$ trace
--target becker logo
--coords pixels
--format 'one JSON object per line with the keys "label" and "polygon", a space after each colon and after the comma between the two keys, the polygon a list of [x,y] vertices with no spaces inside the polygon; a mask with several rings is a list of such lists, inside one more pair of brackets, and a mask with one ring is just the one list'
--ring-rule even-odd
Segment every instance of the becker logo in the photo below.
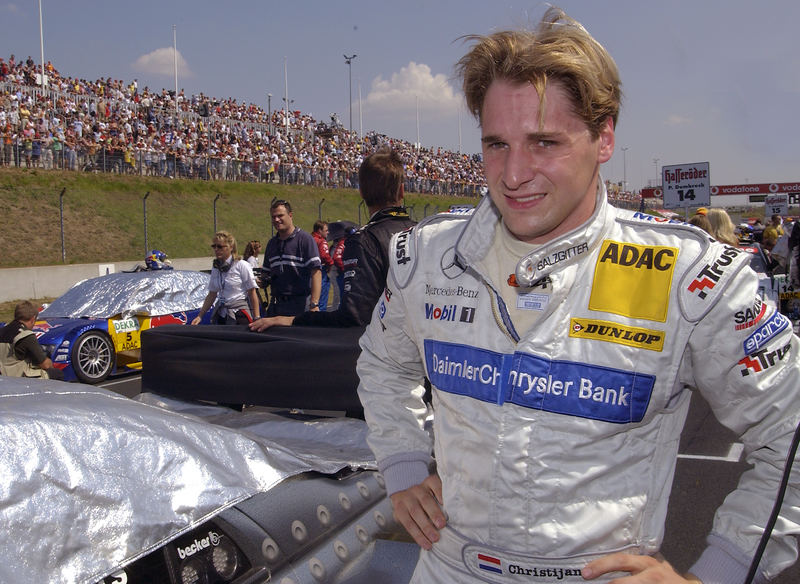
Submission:
{"label": "becker logo", "polygon": [[730,265],[734,259],[742,252],[731,246],[726,245],[720,257],[716,259],[713,263],[705,265],[688,287],[688,292],[697,292],[699,299],[705,299],[707,296],[707,291],[713,289],[723,275],[726,267]]}
{"label": "becker logo", "polygon": [[216,532],[210,531],[206,537],[199,539],[195,539],[191,545],[187,546],[176,546],[179,558],[184,559],[193,555],[211,546],[217,546],[219,543],[221,538]]}
{"label": "becker logo", "polygon": [[790,352],[791,344],[786,344],[785,346],[773,351],[769,351],[765,348],[749,356],[746,356],[737,363],[745,367],[740,370],[742,377],[750,375],[751,370],[755,373],[759,373],[772,367],[780,361]]}
{"label": "becker logo", "polygon": [[410,229],[403,231],[398,234],[395,246],[395,256],[398,263],[399,264],[403,265],[412,260],[409,254],[408,256],[407,246],[410,233]]}
{"label": "becker logo", "polygon": [[432,320],[455,322],[458,318],[458,322],[473,323],[476,309],[473,307],[460,307],[455,304],[451,304],[442,306],[438,306],[430,303],[425,303],[425,319]]}
{"label": "becker logo", "polygon": [[673,266],[675,258],[674,248],[637,246],[629,244],[621,244],[612,241],[607,244],[599,263],[608,262],[623,266],[652,270],[667,271]]}

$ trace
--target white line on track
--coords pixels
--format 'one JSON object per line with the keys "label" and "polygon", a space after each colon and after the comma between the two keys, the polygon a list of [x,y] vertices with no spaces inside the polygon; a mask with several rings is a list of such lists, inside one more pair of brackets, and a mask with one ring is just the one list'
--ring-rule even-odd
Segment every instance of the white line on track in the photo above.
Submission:
{"label": "white line on track", "polygon": [[725,462],[739,462],[743,449],[743,445],[740,443],[733,443],[731,446],[726,456],[693,455],[687,454],[678,454],[678,458],[697,460],[724,461]]}
{"label": "white line on track", "polygon": [[127,379],[122,379],[114,381],[106,382],[103,383],[98,386],[100,387],[104,387],[104,388],[124,383],[127,383],[131,381],[129,378],[125,378]]}

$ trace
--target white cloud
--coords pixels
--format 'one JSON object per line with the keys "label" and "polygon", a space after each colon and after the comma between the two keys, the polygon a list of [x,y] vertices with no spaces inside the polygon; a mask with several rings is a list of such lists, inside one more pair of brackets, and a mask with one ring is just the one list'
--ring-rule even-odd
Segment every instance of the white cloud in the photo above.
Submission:
{"label": "white cloud", "polygon": [[21,11],[18,5],[14,3],[7,3],[0,5],[0,11],[12,14],[20,14]]}
{"label": "white cloud", "polygon": [[[132,65],[133,69],[142,73],[170,76],[174,76],[174,54],[172,46],[165,48],[160,48],[139,57]],[[182,77],[193,77],[194,74],[189,67],[188,64],[178,50],[177,55],[178,74]]]}
{"label": "white cloud", "polygon": [[461,102],[461,97],[456,95],[444,74],[433,75],[428,65],[416,63],[412,61],[398,72],[393,73],[388,80],[380,76],[374,79],[365,101],[365,108],[375,113],[392,113],[396,115],[413,116],[418,105],[421,112],[454,115]]}
{"label": "white cloud", "polygon": [[677,114],[673,114],[668,116],[664,123],[668,126],[673,126],[686,125],[692,122],[691,118]]}

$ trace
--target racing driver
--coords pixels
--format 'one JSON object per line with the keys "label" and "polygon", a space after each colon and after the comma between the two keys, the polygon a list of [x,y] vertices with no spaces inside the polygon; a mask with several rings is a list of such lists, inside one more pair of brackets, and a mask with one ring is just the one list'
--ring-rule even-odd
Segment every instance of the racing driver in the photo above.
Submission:
{"label": "racing driver", "polygon": [[[578,23],[551,7],[535,31],[507,31],[476,38],[458,65],[468,106],[481,125],[484,170],[490,192],[470,217],[437,215],[392,238],[387,288],[361,341],[359,391],[370,430],[369,438],[398,518],[422,548],[413,583],[488,582],[702,582],[706,584],[742,584],[769,516],[800,414],[798,342],[786,317],[759,299],[757,281],[744,252],[713,240],[695,227],[614,208],[608,202],[598,167],[612,157],[621,90],[617,67],[604,48]],[[740,434],[751,468],[717,511],[707,546],[688,574],[680,575],[659,554],[679,440],[693,389],[700,392],[721,422]],[[774,533],[759,566],[755,582],[765,582],[797,559],[798,470],[794,471]],[[423,377],[432,381],[435,445],[424,429]]]}

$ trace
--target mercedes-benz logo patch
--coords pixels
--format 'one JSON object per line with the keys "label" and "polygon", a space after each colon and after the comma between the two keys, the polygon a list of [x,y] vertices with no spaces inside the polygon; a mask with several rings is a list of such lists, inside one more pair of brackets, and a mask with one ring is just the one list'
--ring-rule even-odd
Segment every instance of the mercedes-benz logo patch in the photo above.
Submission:
{"label": "mercedes-benz logo patch", "polygon": [[455,259],[455,248],[454,246],[447,249],[442,256],[440,263],[443,274],[449,279],[454,279],[460,276],[466,269],[458,264]]}

